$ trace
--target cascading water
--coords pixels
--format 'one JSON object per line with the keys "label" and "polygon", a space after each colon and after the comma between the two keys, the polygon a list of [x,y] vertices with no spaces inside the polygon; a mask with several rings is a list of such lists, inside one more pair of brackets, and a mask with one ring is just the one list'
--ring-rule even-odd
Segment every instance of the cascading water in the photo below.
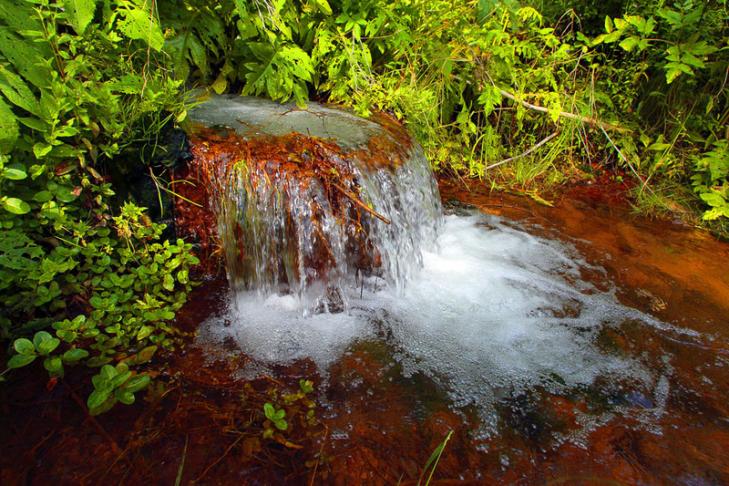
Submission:
{"label": "cascading water", "polygon": [[381,123],[362,119],[345,112],[313,104],[302,110],[249,98],[229,98],[219,97],[205,103],[192,114],[192,120],[209,127],[219,125],[236,128],[236,134],[227,133],[227,149],[211,155],[209,140],[196,140],[193,151],[211,186],[210,203],[217,220],[217,233],[226,258],[227,273],[234,290],[252,291],[261,296],[289,294],[297,298],[305,310],[331,310],[347,303],[347,287],[354,287],[366,275],[375,274],[398,289],[422,266],[422,250],[433,245],[441,218],[440,200],[436,184],[421,148],[412,142],[402,128],[386,120]]}
{"label": "cascading water", "polygon": [[[242,372],[247,377],[269,366],[304,359],[314,361],[322,374],[353,347],[382,342],[404,381],[422,375],[437,386],[456,409],[477,408],[481,430],[488,435],[499,429],[495,404],[502,399],[540,389],[553,394],[595,393],[624,395],[626,403],[655,402],[657,408],[644,415],[647,423],[661,415],[671,372],[669,363],[648,366],[639,358],[604,352],[599,343],[605,330],[626,325],[646,326],[690,339],[690,334],[620,304],[608,282],[600,286],[581,280],[584,271],[600,274],[600,269],[587,264],[571,245],[533,236],[505,220],[468,211],[443,217],[437,187],[422,150],[388,120],[366,121],[345,112],[311,104],[307,110],[250,99],[216,98],[200,106],[192,118],[208,127],[222,125],[237,130],[232,134],[193,138],[195,158],[210,184],[209,193],[234,292],[230,314],[209,320],[201,333],[202,342],[221,343],[231,336],[255,364]],[[595,392],[591,387],[598,381],[612,384]],[[609,419],[604,416],[584,418],[585,424]]]}

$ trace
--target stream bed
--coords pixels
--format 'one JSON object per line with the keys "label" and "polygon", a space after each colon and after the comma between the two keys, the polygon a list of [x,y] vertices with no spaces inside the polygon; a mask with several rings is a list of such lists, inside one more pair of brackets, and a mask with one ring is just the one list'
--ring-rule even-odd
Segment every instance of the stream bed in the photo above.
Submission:
{"label": "stream bed", "polygon": [[[423,251],[423,269],[399,290],[390,290],[374,277],[363,278],[351,292],[347,311],[303,316],[297,300],[290,296],[232,295],[224,279],[209,280],[196,290],[178,320],[181,327],[196,334],[185,349],[172,354],[163,376],[171,386],[149,391],[146,401],[91,419],[83,413],[74,381],[44,388],[38,371],[22,370],[2,388],[0,483],[5,484],[143,484],[173,484],[179,473],[182,484],[415,484],[431,452],[453,431],[437,469],[434,484],[727,484],[729,472],[729,246],[701,232],[670,223],[644,220],[607,197],[612,188],[579,187],[567,192],[553,208],[449,181],[439,181],[445,216],[435,247]],[[302,378],[314,381],[317,423],[304,433],[291,416],[290,445],[260,441],[254,412],[275,394],[271,389],[294,389]]]}

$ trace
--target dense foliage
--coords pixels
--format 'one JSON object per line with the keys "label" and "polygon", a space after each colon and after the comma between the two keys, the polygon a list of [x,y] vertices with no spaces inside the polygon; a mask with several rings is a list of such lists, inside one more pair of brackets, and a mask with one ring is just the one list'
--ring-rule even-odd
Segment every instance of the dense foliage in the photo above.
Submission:
{"label": "dense foliage", "polygon": [[92,0],[56,2],[10,0],[0,4],[0,206],[0,332],[3,339],[15,339],[9,369],[24,366],[40,357],[51,376],[62,377],[67,366],[81,363],[102,369],[93,379],[95,390],[87,403],[93,413],[104,411],[118,401],[129,403],[150,378],[127,369],[148,361],[159,347],[172,348],[177,332],[167,324],[182,304],[190,287],[188,270],[196,261],[189,244],[159,240],[164,226],[151,222],[142,209],[129,201],[121,207],[112,207],[113,186],[99,171],[135,139],[149,137],[171,117],[185,110],[181,92],[182,84],[158,66],[163,39],[151,35],[150,22],[156,22],[145,5],[123,0],[98,4]]}
{"label": "dense foliage", "polygon": [[[100,366],[88,404],[97,413],[120,401],[127,404],[146,383],[141,366],[161,347],[174,347],[177,333],[170,323],[190,289],[189,268],[197,262],[188,243],[160,240],[163,228],[131,201],[120,204],[114,196],[120,185],[113,174],[149,170],[143,148],[165,128],[185,120],[187,88],[206,87],[213,91],[259,95],[303,105],[312,98],[347,104],[363,115],[385,109],[404,119],[426,149],[435,168],[481,179],[538,197],[543,188],[575,176],[589,179],[591,165],[620,169],[634,180],[636,203],[647,210],[698,214],[716,229],[729,228],[729,101],[726,88],[729,74],[729,14],[725,0],[713,2],[550,1],[350,0],[4,0],[0,5],[0,251],[0,337],[10,342],[8,367],[22,367],[41,357],[51,376],[62,376],[66,365]],[[165,184],[151,172],[155,184]]]}

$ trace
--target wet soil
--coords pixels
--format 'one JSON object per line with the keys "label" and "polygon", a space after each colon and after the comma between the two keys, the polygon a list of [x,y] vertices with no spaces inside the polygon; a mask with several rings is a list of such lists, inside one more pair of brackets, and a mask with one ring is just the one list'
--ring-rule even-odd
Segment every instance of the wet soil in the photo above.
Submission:
{"label": "wet soil", "polygon": [[[668,222],[652,221],[633,215],[611,187],[575,187],[557,200],[553,209],[521,197],[490,193],[479,186],[444,180],[439,183],[444,203],[456,209],[473,207],[520,222],[533,233],[570,242],[593,264],[603,267],[607,274],[582,275],[598,286],[614,285],[622,303],[654,315],[662,321],[700,332],[702,338],[689,340],[646,326],[625,324],[604,329],[598,341],[604,352],[640,357],[656,369],[671,368],[665,403],[652,396],[620,393],[620,389],[601,382],[567,395],[554,395],[540,388],[516,396],[506,395],[498,403],[500,433],[489,436],[473,435],[479,418],[465,410],[454,410],[443,391],[427,377],[418,375],[405,379],[386,344],[378,341],[355,344],[330,370],[326,385],[321,383],[313,364],[305,361],[271,370],[267,376],[248,382],[237,373],[247,361],[230,342],[228,352],[213,355],[195,343],[169,356],[157,382],[161,384],[132,406],[119,406],[105,415],[90,419],[82,406],[88,392],[87,377],[74,373],[60,383],[49,383],[41,369],[21,369],[0,387],[0,484],[174,484],[179,474],[180,484],[415,484],[430,454],[451,429],[454,433],[441,459],[432,484],[729,484],[729,291],[729,244],[718,242],[704,232]],[[297,388],[301,378],[312,378],[318,391],[317,424],[305,425],[292,416],[286,442],[261,438],[265,422],[261,405]],[[227,288],[224,279],[206,281],[193,294],[179,318],[179,325],[189,331],[225,307]],[[653,417],[651,428],[635,418],[641,413]],[[585,417],[602,417],[587,427]]]}

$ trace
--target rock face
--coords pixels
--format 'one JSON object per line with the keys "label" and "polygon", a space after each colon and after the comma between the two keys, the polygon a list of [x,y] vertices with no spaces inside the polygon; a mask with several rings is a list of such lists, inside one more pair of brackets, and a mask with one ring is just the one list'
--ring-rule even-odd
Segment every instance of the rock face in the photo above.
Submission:
{"label": "rock face", "polygon": [[400,285],[420,263],[420,248],[434,239],[441,212],[437,186],[422,151],[399,123],[381,114],[368,121],[344,111],[312,104],[306,110],[253,98],[215,97],[191,112],[193,125],[189,132],[193,161],[175,173],[177,231],[197,241],[208,270],[223,256],[230,284],[235,290],[256,290],[263,293],[294,293],[314,299],[337,292],[361,276],[375,274]]}

